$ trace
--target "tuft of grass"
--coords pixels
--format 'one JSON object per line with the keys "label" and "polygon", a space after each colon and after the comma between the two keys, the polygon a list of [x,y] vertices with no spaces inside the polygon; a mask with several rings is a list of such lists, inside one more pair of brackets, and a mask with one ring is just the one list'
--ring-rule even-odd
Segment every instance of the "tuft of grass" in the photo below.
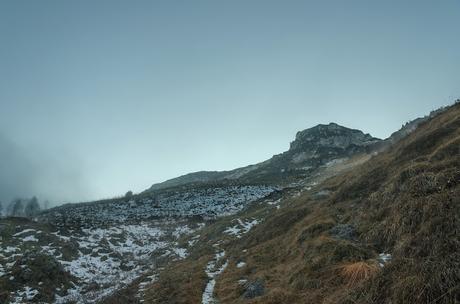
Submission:
{"label": "tuft of grass", "polygon": [[372,260],[366,261],[361,261],[350,263],[345,264],[339,267],[339,272],[342,278],[346,281],[347,285],[353,287],[358,285],[365,281],[369,280],[376,276],[379,271],[379,267],[376,261]]}

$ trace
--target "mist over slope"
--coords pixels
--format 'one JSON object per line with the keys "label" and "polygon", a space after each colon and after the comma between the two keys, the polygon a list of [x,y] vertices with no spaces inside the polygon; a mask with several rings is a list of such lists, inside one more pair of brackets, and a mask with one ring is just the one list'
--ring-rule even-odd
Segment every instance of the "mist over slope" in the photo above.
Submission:
{"label": "mist over slope", "polygon": [[66,201],[77,201],[86,199],[90,196],[91,188],[87,182],[81,170],[81,164],[76,157],[69,155],[60,155],[59,158],[44,154],[39,147],[27,148],[16,143],[5,135],[0,132],[0,200],[5,207],[13,198],[30,198],[36,195],[41,201],[48,200],[53,204],[59,204]]}
{"label": "mist over slope", "polygon": [[0,133],[0,160],[1,158],[0,167],[0,201],[8,202],[16,196],[23,195],[28,196],[35,190],[34,181],[38,178],[37,173],[38,175],[37,169],[17,146],[6,137]]}

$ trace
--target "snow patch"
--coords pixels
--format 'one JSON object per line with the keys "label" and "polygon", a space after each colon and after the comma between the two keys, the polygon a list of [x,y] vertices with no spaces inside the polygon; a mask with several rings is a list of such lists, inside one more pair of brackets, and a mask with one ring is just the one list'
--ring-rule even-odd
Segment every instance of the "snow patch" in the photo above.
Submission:
{"label": "snow patch", "polygon": [[[78,257],[70,261],[58,260],[71,274],[80,279],[83,284],[68,290],[67,295],[56,298],[56,304],[72,302],[81,303],[95,302],[111,294],[115,291],[128,285],[145,273],[152,270],[154,263],[150,263],[153,254],[159,250],[166,250],[165,255],[175,255],[181,260],[189,254],[185,248],[179,248],[177,242],[172,241],[182,236],[196,231],[185,225],[180,225],[171,229],[167,226],[163,227],[161,223],[155,226],[145,224],[133,225],[119,225],[115,227],[105,228],[83,229],[79,232],[72,235],[71,239],[79,245]],[[87,292],[85,287],[94,283],[101,288]],[[49,246],[42,246],[44,252],[54,253],[54,249]]]}
{"label": "snow patch", "polygon": [[208,263],[205,271],[209,279],[202,296],[202,304],[214,304],[215,302],[213,294],[214,294],[214,289],[216,282],[216,277],[224,271],[228,265],[228,261],[226,261],[221,267],[217,267],[217,263],[225,256],[225,251],[217,252],[214,259]]}
{"label": "snow patch", "polygon": [[24,234],[31,232],[38,232],[37,230],[33,229],[26,229],[13,235],[13,237],[16,237],[21,235]]}
{"label": "snow patch", "polygon": [[33,289],[27,286],[25,286],[23,291],[17,291],[14,298],[10,303],[13,304],[22,304],[26,300],[28,301],[33,300],[34,297],[39,294],[38,290]]}
{"label": "snow patch", "polygon": [[33,235],[31,235],[26,237],[25,237],[21,240],[24,242],[36,242],[40,241]]}
{"label": "snow patch", "polygon": [[187,257],[188,253],[186,249],[184,248],[173,248],[173,252],[181,259],[183,259]]}
{"label": "snow patch", "polygon": [[390,261],[391,261],[392,257],[392,255],[391,254],[381,253],[379,255],[378,262],[379,260],[379,265],[380,267],[384,267],[384,265]]}
{"label": "snow patch", "polygon": [[5,253],[13,253],[20,250],[18,249],[20,248],[9,246],[6,247],[6,248],[2,250],[4,254]]}
{"label": "snow patch", "polygon": [[237,219],[238,224],[234,226],[230,227],[229,227],[223,232],[229,235],[236,236],[234,237],[241,238],[243,233],[244,234],[245,234],[249,232],[253,227],[259,223],[259,220],[255,219],[251,221],[248,221],[244,222],[240,219]]}

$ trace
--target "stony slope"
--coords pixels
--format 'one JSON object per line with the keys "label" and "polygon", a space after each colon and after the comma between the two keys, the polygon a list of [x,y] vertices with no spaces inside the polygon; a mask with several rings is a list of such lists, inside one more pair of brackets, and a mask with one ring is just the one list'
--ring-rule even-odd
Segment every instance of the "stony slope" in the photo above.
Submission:
{"label": "stony slope", "polygon": [[155,265],[162,260],[172,260],[184,258],[190,245],[178,243],[179,238],[188,236],[202,228],[204,223],[184,220],[160,220],[130,224],[123,224],[101,227],[81,228],[43,224],[20,218],[9,218],[0,221],[0,303],[94,303],[135,281],[145,273],[155,269]]}

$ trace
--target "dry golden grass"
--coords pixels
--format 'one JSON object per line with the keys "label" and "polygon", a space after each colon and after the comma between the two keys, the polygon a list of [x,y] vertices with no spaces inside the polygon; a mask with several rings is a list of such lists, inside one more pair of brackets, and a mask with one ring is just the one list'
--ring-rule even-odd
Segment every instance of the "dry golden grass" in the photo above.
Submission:
{"label": "dry golden grass", "polygon": [[364,281],[367,281],[372,278],[376,276],[379,271],[379,267],[376,261],[372,260],[366,261],[360,261],[346,264],[339,267],[339,272],[341,276],[346,282],[347,285],[351,287],[356,286]]}
{"label": "dry golden grass", "polygon": [[[460,303],[460,233],[460,152],[459,148],[460,124],[460,103],[446,112],[421,125],[415,132],[385,152],[373,157],[363,165],[327,180],[317,186],[317,190],[326,189],[332,191],[331,196],[321,200],[315,199],[309,191],[294,199],[288,199],[283,202],[283,208],[269,215],[244,238],[225,245],[231,265],[217,280],[215,292],[221,304],[256,303],[341,303],[345,304],[392,303],[396,304],[415,303],[427,303],[446,304]],[[201,265],[197,266],[196,256],[169,267],[154,287],[146,303],[198,303],[206,281],[203,270],[207,260],[200,260]],[[242,298],[243,288],[236,284],[240,278],[261,279],[265,282],[266,293],[262,296],[248,301]],[[349,224],[356,228],[357,238],[352,240],[338,239],[330,235],[330,228],[338,224]],[[392,253],[392,261],[381,269],[373,258],[381,252]],[[248,265],[242,270],[234,266],[238,260],[244,260]],[[213,234],[206,235],[202,237],[212,239]]]}

